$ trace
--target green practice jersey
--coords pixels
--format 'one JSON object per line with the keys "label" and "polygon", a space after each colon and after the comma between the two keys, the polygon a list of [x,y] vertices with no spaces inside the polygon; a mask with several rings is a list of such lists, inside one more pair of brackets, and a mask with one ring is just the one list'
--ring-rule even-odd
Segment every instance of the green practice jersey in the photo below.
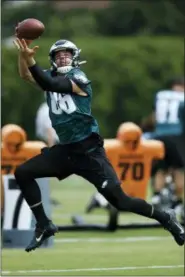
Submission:
{"label": "green practice jersey", "polygon": [[[53,128],[54,128],[60,140],[60,144],[68,144],[80,141],[88,137],[92,133],[99,133],[99,128],[97,122],[91,113],[91,107],[92,93],[91,82],[87,78],[85,74],[78,68],[74,68],[65,75],[78,85],[83,91],[87,93],[87,96],[80,96],[74,93],[67,93],[63,94],[54,92],[46,92],[48,107],[49,105],[49,113]],[[51,75],[51,70],[46,71]]]}

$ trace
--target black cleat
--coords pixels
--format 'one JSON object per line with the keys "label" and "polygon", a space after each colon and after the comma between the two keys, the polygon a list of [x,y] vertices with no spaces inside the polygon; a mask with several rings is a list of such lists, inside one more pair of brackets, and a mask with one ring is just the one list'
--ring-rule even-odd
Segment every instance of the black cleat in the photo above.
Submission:
{"label": "black cleat", "polygon": [[176,216],[174,210],[170,209],[171,210],[165,211],[170,217],[169,221],[165,224],[163,225],[165,229],[169,231],[173,236],[178,245],[182,246],[183,244],[184,246],[185,236],[184,229],[178,221],[177,222]]}
{"label": "black cleat", "polygon": [[35,231],[33,238],[30,243],[25,250],[26,252],[30,252],[30,251],[34,250],[42,245],[44,241],[50,237],[51,236],[55,235],[55,234],[58,230],[57,226],[56,226],[51,222],[53,221],[49,221],[46,226],[41,228],[37,223]]}

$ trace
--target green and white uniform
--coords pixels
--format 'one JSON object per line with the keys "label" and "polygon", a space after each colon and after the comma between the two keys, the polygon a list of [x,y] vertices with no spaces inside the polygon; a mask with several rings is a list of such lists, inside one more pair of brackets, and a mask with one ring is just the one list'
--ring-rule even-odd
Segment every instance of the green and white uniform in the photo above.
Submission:
{"label": "green and white uniform", "polygon": [[[97,122],[91,113],[91,107],[92,93],[91,82],[87,78],[84,72],[83,72],[78,68],[74,68],[66,74],[64,75],[74,81],[83,91],[87,93],[87,96],[80,96],[74,93],[66,93],[64,94],[53,92],[46,91],[47,102],[49,107],[49,113],[52,124],[52,126],[55,130],[59,138],[61,144],[68,144],[77,142],[82,140],[86,138],[91,135],[91,133],[99,133],[99,128]],[[47,73],[51,75],[52,74],[51,70],[47,70]]]}

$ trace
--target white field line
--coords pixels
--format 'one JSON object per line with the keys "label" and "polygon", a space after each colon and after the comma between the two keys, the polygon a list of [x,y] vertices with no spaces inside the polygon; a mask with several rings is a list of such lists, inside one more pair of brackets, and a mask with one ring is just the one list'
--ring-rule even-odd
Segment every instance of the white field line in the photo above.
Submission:
{"label": "white field line", "polygon": [[13,270],[7,271],[2,271],[2,274],[10,274],[32,273],[52,273],[69,272],[83,272],[90,271],[88,272],[97,271],[117,271],[121,270],[122,271],[129,270],[133,270],[152,269],[163,269],[178,268],[182,268],[185,266],[183,265],[158,265],[154,265],[152,266],[147,266],[129,267],[121,267],[103,268],[90,268],[72,269],[57,269],[39,270],[19,270],[11,271]]}
{"label": "white field line", "polygon": [[[103,220],[107,221],[107,215],[105,214],[96,214],[98,215],[92,214],[81,214],[83,220],[84,219],[86,221],[92,220],[92,221],[95,220],[100,221],[98,220]],[[68,219],[68,220],[72,218],[72,216],[75,216],[75,214],[65,213],[61,213],[57,211],[54,211],[53,214],[53,218],[58,219]],[[134,224],[132,223],[138,223],[138,220],[135,216],[132,218],[131,219],[129,215],[120,215],[123,216],[126,221],[123,222],[128,223]],[[140,219],[139,223],[157,222],[153,219],[149,218],[144,218],[144,217]]]}
{"label": "white field line", "polygon": [[[144,237],[133,237],[121,238],[123,237],[117,238],[100,238],[96,237],[86,238],[78,238],[56,239],[53,241],[57,244],[55,245],[62,243],[62,244],[83,243],[110,243],[131,243],[135,242],[152,241],[157,241],[172,240],[174,239],[170,236],[164,236],[166,237],[160,236],[154,236],[146,237],[142,236]],[[7,252],[8,249],[3,249],[2,252],[3,255],[5,253],[6,257],[7,256],[17,255],[17,252],[21,251],[23,249],[12,249],[12,251],[9,251]],[[57,248],[52,248],[48,250],[50,251],[45,251],[41,254],[43,255],[52,253],[51,252],[51,251],[55,253],[61,253],[61,250]],[[44,250],[46,249],[41,249]]]}
{"label": "white field line", "polygon": [[62,239],[64,238],[58,239],[57,238],[53,241],[56,243],[78,243],[82,242],[95,243],[104,243],[108,242],[113,243],[119,243],[124,242],[128,243],[132,242],[149,241],[167,240],[171,239],[171,237],[169,236],[152,236],[148,237],[128,237],[124,238],[120,237],[121,238],[97,238],[99,237],[91,238],[72,238]]}

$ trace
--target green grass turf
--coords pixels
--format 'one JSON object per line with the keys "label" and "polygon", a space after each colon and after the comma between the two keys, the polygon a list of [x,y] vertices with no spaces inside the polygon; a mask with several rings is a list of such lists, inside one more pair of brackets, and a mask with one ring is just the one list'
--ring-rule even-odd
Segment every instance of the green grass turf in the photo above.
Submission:
{"label": "green grass turf", "polygon": [[[184,276],[184,248],[177,246],[173,239],[169,235],[169,233],[162,229],[147,229],[143,230],[120,230],[113,233],[91,232],[64,232],[56,234],[54,246],[47,249],[38,249],[32,253],[27,253],[22,249],[2,249],[2,275],[37,276],[53,275],[60,276],[102,276],[106,275],[123,276],[141,276],[145,275],[160,276]],[[61,205],[52,207],[52,217],[55,223],[62,225],[71,223],[71,214],[82,214],[87,222],[98,223],[105,223],[107,220],[106,212],[102,210],[96,211],[89,215],[84,215],[84,208],[95,189],[84,181],[76,177],[72,177],[61,183],[52,180],[51,187],[51,194],[52,198],[60,202]],[[120,215],[120,223],[145,220],[145,218],[128,214]],[[151,238],[150,240],[138,240],[140,237]],[[124,239],[132,237],[135,241],[125,241]],[[155,268],[150,268],[153,266],[158,266]],[[155,237],[152,241],[151,237]]]}

